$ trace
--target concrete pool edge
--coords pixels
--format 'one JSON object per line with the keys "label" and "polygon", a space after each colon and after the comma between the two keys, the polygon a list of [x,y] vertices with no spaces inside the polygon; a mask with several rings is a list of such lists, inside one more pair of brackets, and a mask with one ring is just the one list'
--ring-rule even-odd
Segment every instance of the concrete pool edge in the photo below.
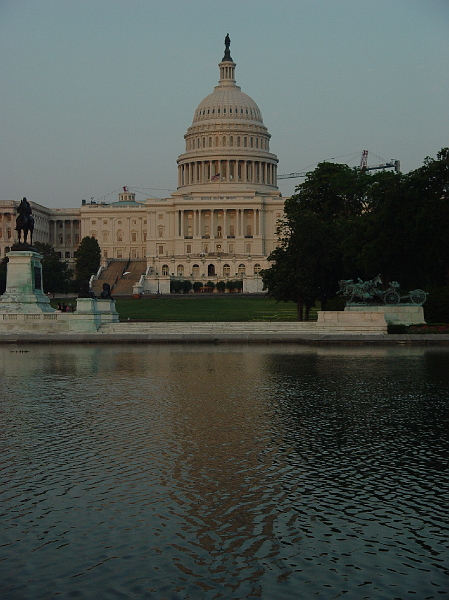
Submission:
{"label": "concrete pool edge", "polygon": [[255,332],[247,333],[205,332],[201,333],[180,331],[179,333],[128,333],[48,333],[14,332],[0,334],[0,344],[36,344],[40,343],[67,344],[86,344],[90,343],[99,344],[109,343],[116,344],[125,344],[129,343],[142,344],[193,344],[197,343],[220,344],[310,344],[328,344],[363,345],[368,344],[377,345],[381,344],[394,345],[419,345],[434,346],[449,345],[449,334],[417,334],[413,335],[401,334],[339,334],[317,333],[303,334],[283,332]]}

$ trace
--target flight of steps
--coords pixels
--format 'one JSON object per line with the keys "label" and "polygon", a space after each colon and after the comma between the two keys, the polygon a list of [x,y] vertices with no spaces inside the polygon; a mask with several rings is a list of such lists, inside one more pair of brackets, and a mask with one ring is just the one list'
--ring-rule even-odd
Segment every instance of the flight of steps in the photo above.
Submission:
{"label": "flight of steps", "polygon": [[316,332],[316,322],[185,322],[123,322],[121,323],[109,323],[101,325],[98,333],[113,334],[118,334],[124,337],[128,335],[137,335],[169,340],[186,339],[190,337],[199,339],[203,338],[218,339],[243,339],[248,337],[265,339],[284,339],[295,338],[299,335],[312,334]]}
{"label": "flight of steps", "polygon": [[[133,291],[133,286],[140,278],[146,269],[146,260],[116,260],[110,262],[106,269],[102,271],[98,279],[94,280],[92,285],[92,289],[96,296],[99,297],[103,288],[104,283],[109,283],[113,295],[132,295]],[[122,274],[126,272],[126,276]]]}
{"label": "flight of steps", "polygon": [[112,290],[112,294],[115,296],[123,295],[132,295],[133,291],[133,287],[139,280],[142,274],[145,274],[146,268],[146,260],[131,260],[126,267],[126,275],[122,275],[116,283]]}

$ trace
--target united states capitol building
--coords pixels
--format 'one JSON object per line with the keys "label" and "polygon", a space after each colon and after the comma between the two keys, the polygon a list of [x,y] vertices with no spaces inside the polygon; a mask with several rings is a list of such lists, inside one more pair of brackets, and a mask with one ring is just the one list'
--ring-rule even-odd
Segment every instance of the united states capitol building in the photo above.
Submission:
{"label": "united states capitol building", "polygon": [[[277,156],[270,152],[270,137],[257,104],[236,85],[235,74],[236,64],[231,59],[228,36],[224,56],[219,65],[219,84],[199,104],[194,113],[192,123],[185,135],[185,152],[178,157],[177,191],[167,198],[136,201],[134,192],[125,187],[114,203],[84,203],[75,209],[50,209],[30,201],[35,221],[34,241],[50,243],[61,257],[73,264],[79,242],[86,236],[93,236],[98,240],[102,254],[102,272],[99,279],[107,280],[107,272],[116,293],[169,293],[171,282],[175,279],[205,282],[242,280],[244,292],[262,292],[260,270],[269,266],[267,257],[277,243],[276,231],[277,221],[282,217],[284,201],[277,186]],[[11,201],[3,200],[0,204],[0,258],[4,257],[17,237],[14,227],[18,200]]]}

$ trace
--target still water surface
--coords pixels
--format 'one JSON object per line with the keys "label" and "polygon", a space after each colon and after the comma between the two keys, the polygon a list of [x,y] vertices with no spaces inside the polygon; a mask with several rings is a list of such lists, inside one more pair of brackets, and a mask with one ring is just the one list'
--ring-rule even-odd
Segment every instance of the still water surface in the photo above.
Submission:
{"label": "still water surface", "polygon": [[420,348],[327,348],[280,346],[0,346],[0,442],[0,600],[101,599],[306,599],[433,599],[449,597],[449,508],[448,504],[449,410],[449,351]]}

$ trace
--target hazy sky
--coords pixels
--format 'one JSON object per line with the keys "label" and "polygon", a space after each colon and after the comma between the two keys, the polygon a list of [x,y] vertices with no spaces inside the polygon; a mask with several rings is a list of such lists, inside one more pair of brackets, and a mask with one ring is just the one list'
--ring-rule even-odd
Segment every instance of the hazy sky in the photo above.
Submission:
{"label": "hazy sky", "polygon": [[[136,198],[168,196],[177,186],[177,156],[184,151],[184,136],[198,104],[217,85],[224,38],[229,31],[238,85],[257,102],[272,138],[271,149],[279,158],[278,174],[311,169],[317,162],[335,157],[355,167],[364,148],[370,150],[369,163],[398,158],[404,173],[420,167],[426,155],[434,156],[442,147],[449,146],[449,0],[0,0],[1,103],[0,168],[0,200],[19,199],[23,196],[50,207],[76,207],[89,198],[117,201],[117,189],[124,185],[148,190]],[[292,179],[279,182],[282,193],[288,196],[302,180]]]}

